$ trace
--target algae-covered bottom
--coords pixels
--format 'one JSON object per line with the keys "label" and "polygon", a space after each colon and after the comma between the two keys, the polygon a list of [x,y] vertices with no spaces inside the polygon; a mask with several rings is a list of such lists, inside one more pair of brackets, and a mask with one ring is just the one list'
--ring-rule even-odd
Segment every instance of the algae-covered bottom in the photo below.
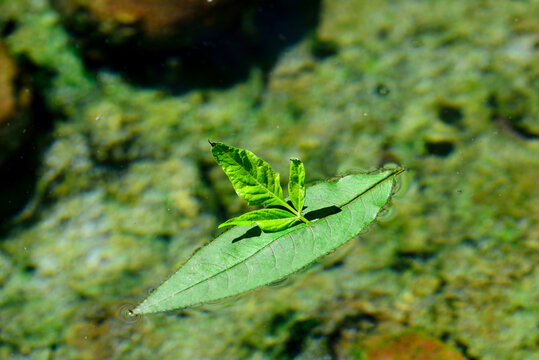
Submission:
{"label": "algae-covered bottom", "polygon": [[[78,51],[77,38],[65,30],[61,16],[44,0],[0,1],[1,38],[12,58],[25,63],[38,79],[35,92],[44,98],[48,114],[34,114],[56,118],[37,174],[35,193],[27,207],[3,230],[0,251],[0,358],[15,359],[340,359],[369,356],[379,344],[398,347],[412,335],[415,341],[408,351],[430,348],[458,359],[534,359],[537,355],[537,330],[539,207],[538,110],[537,56],[539,3],[535,1],[509,1],[469,2],[322,0],[318,24],[282,51],[271,69],[252,67],[247,78],[225,88],[190,89],[182,94],[129,84],[121,72],[88,69]],[[393,208],[342,254],[314,265],[309,271],[298,273],[283,286],[266,287],[225,305],[143,317],[135,323],[126,323],[122,315],[125,302],[137,303],[201,246],[216,236],[216,225],[247,210],[209,154],[207,138],[247,148],[274,165],[294,156],[303,159],[310,183],[358,168],[369,169],[395,161],[409,169],[407,189],[393,199]],[[287,175],[287,167],[276,165],[274,170]]]}

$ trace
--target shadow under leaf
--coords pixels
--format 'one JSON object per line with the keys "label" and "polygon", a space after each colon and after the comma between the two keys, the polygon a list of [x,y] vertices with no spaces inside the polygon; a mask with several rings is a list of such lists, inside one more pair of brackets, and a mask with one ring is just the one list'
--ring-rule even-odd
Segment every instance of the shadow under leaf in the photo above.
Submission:
{"label": "shadow under leaf", "polygon": [[339,213],[341,210],[339,207],[335,206],[329,206],[306,213],[304,217],[310,221],[322,218]]}
{"label": "shadow under leaf", "polygon": [[252,228],[247,231],[242,235],[234,239],[233,239],[232,243],[235,243],[241,241],[241,240],[250,238],[257,237],[261,235],[261,229],[257,226]]}
{"label": "shadow under leaf", "polygon": [[[342,210],[336,206],[325,207],[320,209],[309,212],[304,217],[310,221],[322,218],[339,213]],[[232,243],[235,243],[245,239],[257,237],[261,235],[262,231],[258,226],[255,226],[245,232],[244,234],[237,237],[232,240]],[[302,223],[298,221],[296,225]]]}

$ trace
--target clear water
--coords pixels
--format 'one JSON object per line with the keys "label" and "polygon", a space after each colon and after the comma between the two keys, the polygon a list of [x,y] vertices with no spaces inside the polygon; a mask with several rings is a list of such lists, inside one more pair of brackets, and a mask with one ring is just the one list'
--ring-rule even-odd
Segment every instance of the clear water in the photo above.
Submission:
{"label": "clear water", "polygon": [[[0,9],[0,359],[386,359],[537,359],[538,262],[539,86],[537,82],[539,7],[538,1],[365,1],[359,0],[230,2],[215,0],[195,5],[181,1],[122,1],[109,6],[106,2],[3,0]],[[303,159],[309,184],[354,171],[367,171],[396,163],[408,169],[390,210],[348,247],[286,280],[219,304],[139,317],[135,322],[127,313],[180,266],[198,248],[218,236],[217,224],[251,209],[236,194],[211,156],[207,139],[249,149],[273,165],[286,188],[289,157]]]}

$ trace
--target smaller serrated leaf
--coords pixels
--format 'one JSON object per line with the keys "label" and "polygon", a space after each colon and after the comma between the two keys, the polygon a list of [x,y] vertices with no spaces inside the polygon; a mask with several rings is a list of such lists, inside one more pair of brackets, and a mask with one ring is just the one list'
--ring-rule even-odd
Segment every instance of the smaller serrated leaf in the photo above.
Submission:
{"label": "smaller serrated leaf", "polygon": [[221,143],[210,143],[212,146],[211,152],[217,162],[222,168],[230,180],[238,196],[247,201],[249,205],[253,206],[262,205],[266,206],[277,205],[286,207],[289,206],[284,200],[283,193],[280,183],[280,174],[273,171],[269,164],[248,150],[237,148]]}
{"label": "smaller serrated leaf", "polygon": [[295,215],[283,209],[271,208],[269,209],[264,209],[252,211],[235,218],[230,219],[219,225],[219,228],[226,226],[237,225],[249,225],[257,224],[263,231],[270,232],[283,230],[291,226],[299,220]]}
{"label": "smaller serrated leaf", "polygon": [[305,197],[305,171],[303,163],[298,159],[292,158],[290,165],[290,174],[288,188],[289,193],[289,197],[293,205],[300,215],[301,214]]}

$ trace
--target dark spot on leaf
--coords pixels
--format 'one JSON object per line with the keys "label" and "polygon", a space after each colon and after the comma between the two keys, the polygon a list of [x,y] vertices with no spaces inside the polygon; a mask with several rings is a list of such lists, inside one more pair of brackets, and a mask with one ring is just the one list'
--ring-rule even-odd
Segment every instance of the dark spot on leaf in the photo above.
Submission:
{"label": "dark spot on leaf", "polygon": [[458,107],[449,105],[443,105],[439,107],[438,112],[438,116],[440,120],[447,124],[452,125],[456,125],[460,123],[463,117],[462,111]]}
{"label": "dark spot on leaf", "polygon": [[430,141],[426,142],[426,149],[428,154],[431,155],[437,156],[444,157],[448,155],[453,152],[454,148],[454,144],[449,141],[445,141],[441,140],[443,141]]}

